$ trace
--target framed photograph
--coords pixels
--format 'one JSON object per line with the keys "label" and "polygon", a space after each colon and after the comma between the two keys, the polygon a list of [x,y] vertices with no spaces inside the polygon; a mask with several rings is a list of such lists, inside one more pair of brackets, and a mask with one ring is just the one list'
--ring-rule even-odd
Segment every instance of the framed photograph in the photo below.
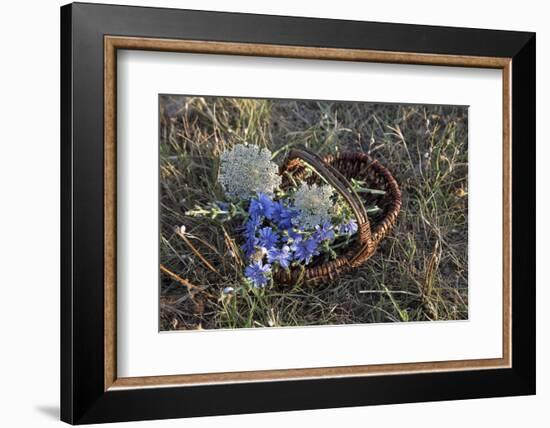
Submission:
{"label": "framed photograph", "polygon": [[61,8],[61,143],[62,169],[61,420],[77,424],[535,394],[535,35],[531,33],[75,3]]}

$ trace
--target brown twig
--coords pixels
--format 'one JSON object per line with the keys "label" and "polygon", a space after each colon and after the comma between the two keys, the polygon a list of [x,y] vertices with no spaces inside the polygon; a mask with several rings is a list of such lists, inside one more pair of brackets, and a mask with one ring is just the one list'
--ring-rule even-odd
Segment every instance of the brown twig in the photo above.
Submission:
{"label": "brown twig", "polygon": [[193,311],[196,316],[202,317],[204,313],[204,298],[200,295],[196,295],[197,293],[204,292],[200,288],[191,283],[187,279],[182,278],[165,267],[164,265],[160,264],[160,270],[166,274],[186,287],[188,291],[189,298],[193,305],[194,309]]}
{"label": "brown twig", "polygon": [[187,280],[179,276],[165,267],[163,264],[160,264],[160,270],[165,273],[173,279],[186,287],[190,293],[196,290],[197,290],[201,291],[199,287],[196,286]]}
{"label": "brown twig", "polygon": [[219,276],[223,278],[223,277],[219,271],[213,267],[211,263],[206,260],[206,259],[184,234],[179,231],[176,231],[176,234],[184,240],[184,241],[193,252],[203,263],[206,267]]}
{"label": "brown twig", "polygon": [[173,272],[167,268],[162,264],[160,264],[160,270],[166,274],[174,280],[186,287],[189,293],[190,298],[194,300],[196,294],[201,293],[212,299],[216,297],[211,294],[207,292],[202,288],[193,284],[189,281],[181,277]]}
{"label": "brown twig", "polygon": [[244,264],[241,257],[240,256],[239,249],[235,243],[235,242],[229,235],[226,230],[222,225],[221,227],[224,234],[224,241],[231,255],[236,262],[236,264],[241,268]]}

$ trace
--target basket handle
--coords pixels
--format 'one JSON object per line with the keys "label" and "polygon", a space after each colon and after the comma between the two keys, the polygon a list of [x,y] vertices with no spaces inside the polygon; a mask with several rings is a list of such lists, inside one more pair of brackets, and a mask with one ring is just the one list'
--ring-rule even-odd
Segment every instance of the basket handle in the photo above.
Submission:
{"label": "basket handle", "polygon": [[360,198],[344,175],[316,154],[307,149],[302,148],[300,149],[292,149],[288,156],[288,162],[298,159],[304,162],[310,166],[344,198],[351,208],[358,223],[358,235],[361,246],[358,252],[351,260],[352,263],[366,251],[372,250],[373,243],[370,225],[366,211]]}

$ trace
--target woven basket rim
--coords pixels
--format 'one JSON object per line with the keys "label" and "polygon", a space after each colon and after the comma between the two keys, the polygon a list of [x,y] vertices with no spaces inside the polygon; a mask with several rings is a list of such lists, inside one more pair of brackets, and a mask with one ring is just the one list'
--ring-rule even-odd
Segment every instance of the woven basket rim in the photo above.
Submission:
{"label": "woven basket rim", "polygon": [[[364,241],[353,244],[335,259],[315,266],[307,266],[303,269],[293,268],[289,271],[279,270],[275,273],[276,279],[284,283],[293,283],[300,281],[310,284],[316,284],[328,279],[332,279],[336,276],[364,263],[373,255],[381,241],[394,226],[401,207],[401,192],[397,182],[389,170],[376,159],[367,153],[346,151],[331,155],[327,155],[319,159],[325,164],[331,166],[338,161],[363,163],[368,165],[367,169],[371,170],[377,177],[384,180],[390,201],[383,217],[378,220],[371,231],[368,217],[363,225],[367,230],[358,232]],[[304,162],[299,158],[304,153],[300,150],[293,150],[281,167],[282,172],[303,167]],[[304,152],[312,154],[308,151]]]}

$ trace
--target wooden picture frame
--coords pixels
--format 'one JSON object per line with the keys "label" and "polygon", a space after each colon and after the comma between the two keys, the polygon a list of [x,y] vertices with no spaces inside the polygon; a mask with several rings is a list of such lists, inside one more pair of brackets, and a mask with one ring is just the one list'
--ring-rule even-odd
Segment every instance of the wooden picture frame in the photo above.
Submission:
{"label": "wooden picture frame", "polygon": [[[535,125],[535,35],[529,33],[238,14],[86,4],[71,4],[61,8],[62,194],[62,290],[61,313],[62,420],[73,424],[331,407],[528,394],[535,393],[535,209]],[[116,375],[116,53],[118,49],[393,63],[501,69],[503,74],[503,291],[503,358],[380,365],[335,367],[125,378]]]}

